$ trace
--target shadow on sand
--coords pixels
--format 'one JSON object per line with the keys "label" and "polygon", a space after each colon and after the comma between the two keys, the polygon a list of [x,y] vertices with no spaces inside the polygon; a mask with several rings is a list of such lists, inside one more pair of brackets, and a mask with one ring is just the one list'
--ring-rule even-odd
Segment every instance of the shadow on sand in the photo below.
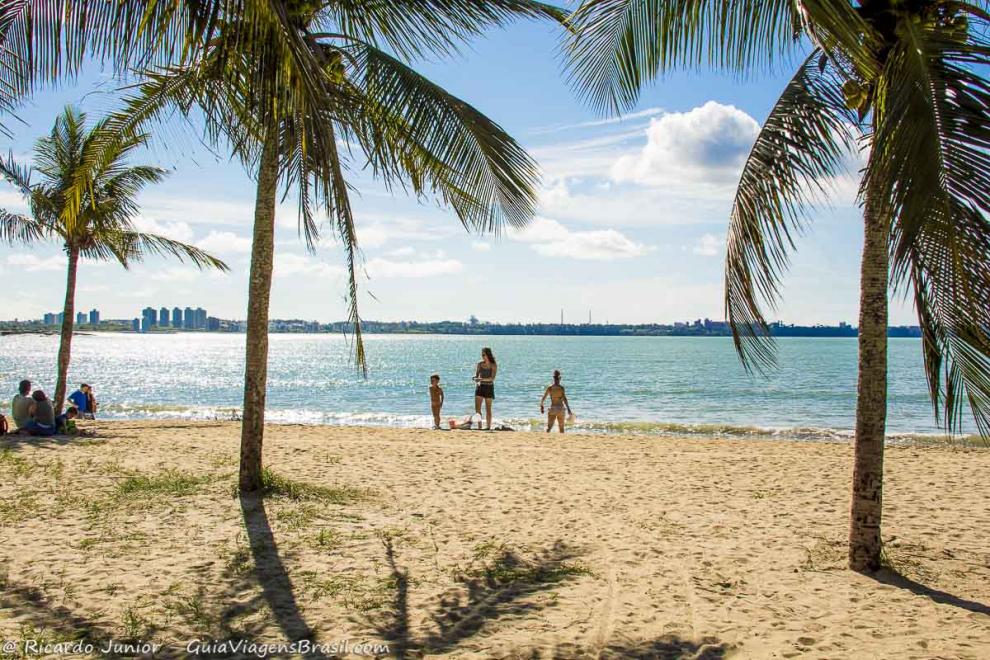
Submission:
{"label": "shadow on sand", "polygon": [[[560,542],[532,557],[525,557],[503,547],[479,568],[462,571],[456,578],[457,584],[442,594],[430,612],[431,630],[418,636],[412,633],[408,597],[410,578],[408,570],[399,566],[392,540],[383,536],[382,540],[394,590],[392,606],[389,610],[369,616],[362,623],[372,628],[389,643],[392,656],[396,658],[414,658],[453,651],[462,643],[482,633],[487,625],[494,620],[522,616],[554,605],[554,598],[536,599],[529,598],[541,592],[546,592],[589,572],[570,562],[580,556],[581,552]],[[625,658],[643,659],[694,658],[701,660],[717,660],[725,657],[728,647],[711,638],[696,643],[673,636],[666,636],[660,639],[627,641],[613,640],[602,648],[591,648],[573,644],[565,644],[552,647],[528,647],[508,654],[503,657],[531,660],[546,658],[569,660],[576,658],[620,659]]]}
{"label": "shadow on sand", "polygon": [[[8,581],[4,584],[0,597],[0,609],[9,611],[11,617],[21,620],[22,631],[39,630],[52,630],[61,638],[86,641],[98,648],[105,648],[106,644],[115,637],[112,631],[91,620],[76,613],[63,605],[55,605],[39,588],[15,584]],[[22,638],[30,636],[22,633]]]}
{"label": "shadow on sand", "polygon": [[[315,640],[314,632],[304,619],[297,602],[291,581],[279,553],[267,514],[263,497],[256,494],[240,494],[239,499],[254,565],[254,576],[262,589],[261,598],[272,613],[277,624],[288,641]],[[256,611],[260,604],[256,599],[250,603],[229,607],[222,616],[222,620],[228,622],[246,612]],[[305,657],[326,658],[322,653],[315,651]]]}
{"label": "shadow on sand", "polygon": [[89,444],[105,442],[105,439],[88,435],[84,436],[58,435],[45,437],[14,434],[7,434],[0,437],[0,451],[8,449],[14,451],[18,451],[25,447],[36,447],[48,449],[77,444]]}
{"label": "shadow on sand", "polygon": [[495,556],[482,567],[462,572],[456,576],[457,585],[443,593],[429,614],[432,631],[417,637],[411,631],[408,592],[410,578],[406,569],[399,566],[391,538],[384,536],[382,541],[394,591],[391,609],[367,616],[361,623],[370,627],[389,643],[392,656],[399,658],[419,657],[426,653],[442,653],[454,649],[457,645],[481,632],[488,623],[496,619],[519,616],[548,606],[553,600],[535,601],[527,597],[557,586],[587,572],[567,563],[579,556],[579,552],[559,542],[533,558],[524,558],[510,550],[501,548]]}
{"label": "shadow on sand", "polygon": [[990,615],[990,606],[976,601],[967,600],[940,590],[927,586],[897,572],[889,569],[882,569],[876,572],[863,574],[881,583],[903,589],[918,595],[927,597],[936,603],[948,605],[979,614]]}

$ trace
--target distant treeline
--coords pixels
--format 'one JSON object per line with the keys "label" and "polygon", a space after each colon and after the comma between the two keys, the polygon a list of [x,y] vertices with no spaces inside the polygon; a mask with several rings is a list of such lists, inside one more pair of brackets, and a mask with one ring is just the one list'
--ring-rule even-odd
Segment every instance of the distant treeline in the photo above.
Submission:
{"label": "distant treeline", "polygon": [[[512,324],[445,322],[386,322],[366,321],[362,323],[362,330],[368,333],[411,334],[490,335],[602,336],[713,336],[722,337],[731,336],[731,330],[726,322],[705,321],[672,325],[666,324]],[[771,325],[771,334],[778,337],[857,337],[857,329],[848,325],[832,326],[801,326],[776,323]],[[889,328],[888,337],[921,337],[920,328],[916,326],[898,326]],[[349,332],[350,326],[345,322],[330,324],[334,331]]]}
{"label": "distant treeline", "polygon": [[[703,336],[726,337],[732,334],[727,323],[705,319],[688,323],[666,324],[504,324],[481,322],[457,322],[453,321],[431,322],[396,322],[362,321],[362,331],[371,334],[509,335],[560,336]],[[835,326],[803,326],[774,323],[770,326],[771,334],[778,337],[857,337],[857,329],[846,324]],[[313,321],[276,319],[270,322],[270,333],[351,333],[350,322],[324,324]],[[54,329],[37,321],[0,322],[0,334],[35,333],[55,333]],[[920,328],[916,326],[897,326],[888,328],[888,337],[921,337]],[[128,331],[131,326],[115,321],[106,321],[97,326],[77,326],[78,330]],[[220,320],[219,332],[243,332],[243,322]]]}

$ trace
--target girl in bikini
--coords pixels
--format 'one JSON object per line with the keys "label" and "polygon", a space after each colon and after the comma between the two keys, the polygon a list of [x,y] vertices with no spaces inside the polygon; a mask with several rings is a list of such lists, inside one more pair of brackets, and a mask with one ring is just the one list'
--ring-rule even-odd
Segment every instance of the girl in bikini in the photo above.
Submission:
{"label": "girl in bikini", "polygon": [[572,415],[566,395],[564,387],[560,384],[561,374],[560,370],[554,370],[553,375],[553,384],[547,387],[540,401],[540,412],[544,414],[544,405],[545,401],[549,396],[551,404],[548,413],[547,427],[546,432],[550,432],[556,420],[560,433],[564,433],[564,414],[565,408],[568,415]]}
{"label": "girl in bikini", "polygon": [[476,412],[480,418],[482,401],[484,401],[486,410],[486,430],[491,430],[492,412],[492,402],[494,398],[494,383],[497,372],[497,365],[491,349],[485,346],[481,353],[481,360],[477,365],[474,379],[477,384],[475,394],[475,404]]}

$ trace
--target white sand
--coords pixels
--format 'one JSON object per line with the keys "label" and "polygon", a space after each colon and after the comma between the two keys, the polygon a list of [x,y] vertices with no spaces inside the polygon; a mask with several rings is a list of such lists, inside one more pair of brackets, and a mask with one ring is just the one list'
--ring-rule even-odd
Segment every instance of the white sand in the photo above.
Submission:
{"label": "white sand", "polygon": [[[623,437],[281,426],[266,431],[265,463],[280,475],[313,484],[371,490],[369,498],[343,504],[276,498],[243,504],[232,495],[240,427],[230,423],[97,423],[99,441],[11,442],[0,463],[0,576],[0,637],[57,640],[73,637],[157,640],[178,657],[188,639],[230,637],[273,642],[314,632],[318,640],[390,640],[393,655],[471,657],[988,658],[990,648],[990,450],[943,448],[890,448],[887,455],[884,531],[892,564],[906,577],[898,587],[843,569],[851,454],[848,445]],[[130,475],[160,475],[168,468],[204,479],[179,495],[118,492]]]}

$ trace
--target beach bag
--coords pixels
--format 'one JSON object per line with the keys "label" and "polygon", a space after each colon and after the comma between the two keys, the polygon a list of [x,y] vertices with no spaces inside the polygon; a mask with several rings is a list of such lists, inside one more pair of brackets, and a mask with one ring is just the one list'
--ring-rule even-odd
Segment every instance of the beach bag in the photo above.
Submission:
{"label": "beach bag", "polygon": [[9,431],[8,423],[6,417],[0,413],[0,436],[6,435]]}

